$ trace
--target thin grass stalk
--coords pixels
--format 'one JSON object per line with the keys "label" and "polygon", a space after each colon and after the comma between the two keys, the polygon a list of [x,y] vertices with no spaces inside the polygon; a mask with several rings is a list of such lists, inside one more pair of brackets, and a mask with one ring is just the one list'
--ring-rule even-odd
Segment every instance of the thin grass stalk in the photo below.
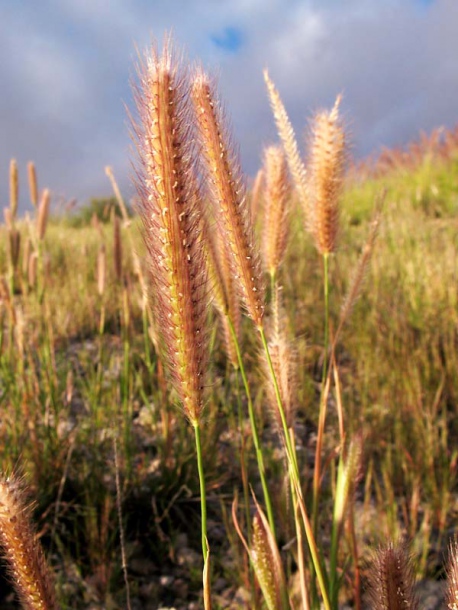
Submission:
{"label": "thin grass stalk", "polygon": [[126,589],[126,596],[127,610],[131,610],[130,587],[127,564],[125,540],[123,523],[121,491],[120,472],[120,468],[116,434],[113,437],[113,444],[115,468],[116,499],[116,503],[120,536],[121,559],[124,581]]}
{"label": "thin grass stalk", "polygon": [[362,446],[362,441],[361,437],[357,437],[351,441],[346,457],[342,452],[339,462],[332,524],[331,535],[330,564],[329,575],[331,604],[336,609],[338,605],[338,586],[337,563],[339,543],[343,523],[348,505],[352,501],[352,496],[358,477],[358,472],[361,460]]}
{"label": "thin grass stalk", "polygon": [[327,576],[320,560],[318,551],[312,526],[308,517],[302,491],[296,453],[294,445],[292,444],[286,417],[282,403],[281,395],[270,354],[268,343],[262,326],[259,330],[269,369],[273,383],[278,407],[283,429],[283,436],[285,443],[290,470],[292,474],[292,483],[295,488],[305,529],[306,536],[312,559],[313,566],[316,574],[326,610],[331,610],[330,602],[327,589]]}
{"label": "thin grass stalk", "polygon": [[320,490],[321,470],[322,448],[324,437],[328,397],[330,386],[327,375],[328,367],[329,318],[329,278],[328,267],[329,257],[328,253],[323,253],[323,282],[324,304],[324,340],[323,361],[321,385],[319,415],[314,467],[312,510],[312,521],[315,534],[317,533],[318,525],[318,510]]}
{"label": "thin grass stalk", "polygon": [[200,426],[198,421],[192,422],[194,430],[197,456],[198,473],[199,477],[201,505],[201,533],[202,551],[205,565],[208,556],[207,537],[207,514],[206,491],[204,470]]}
{"label": "thin grass stalk", "polygon": [[228,317],[228,322],[231,332],[242,378],[247,398],[248,407],[248,411],[253,440],[258,467],[268,519],[270,527],[275,537],[275,523],[271,499],[267,482],[262,448],[257,427],[253,404],[251,396],[251,392],[246,374],[238,340],[232,320]]}

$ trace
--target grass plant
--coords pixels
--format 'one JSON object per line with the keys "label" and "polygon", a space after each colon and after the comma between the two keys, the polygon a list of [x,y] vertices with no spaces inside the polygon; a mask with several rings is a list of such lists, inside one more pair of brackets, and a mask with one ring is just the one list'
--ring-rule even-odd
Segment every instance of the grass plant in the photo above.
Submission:
{"label": "grass plant", "polygon": [[[1,478],[0,533],[12,580],[26,607],[121,608],[139,603],[222,608],[336,609],[349,601],[358,609],[364,606],[363,590],[372,588],[373,608],[417,607],[415,579],[436,577],[442,551],[449,547],[447,604],[456,607],[456,543],[453,538],[457,484],[457,453],[458,199],[456,131],[432,133],[402,151],[386,151],[378,160],[355,166],[345,156],[345,139],[337,105],[313,117],[307,155],[301,153],[278,90],[266,73],[267,87],[281,141],[267,149],[253,189],[249,193],[215,83],[201,68],[194,69],[169,46],[162,53],[153,47],[140,62],[133,129],[138,149],[135,178],[141,218],[131,217],[110,168],[105,169],[115,194],[103,223],[97,217],[78,224],[50,213],[53,196],[48,189],[39,190],[35,165],[27,165],[33,220],[18,217],[19,168],[11,162],[10,197],[0,232],[0,464],[3,472],[11,472],[19,460],[36,507],[25,509],[23,486],[11,505],[13,479]],[[10,554],[13,537],[23,559],[41,567],[24,578],[48,602],[26,601],[21,583],[25,571]],[[30,521],[35,520],[55,578],[57,601]],[[171,587],[159,580],[179,572]]]}

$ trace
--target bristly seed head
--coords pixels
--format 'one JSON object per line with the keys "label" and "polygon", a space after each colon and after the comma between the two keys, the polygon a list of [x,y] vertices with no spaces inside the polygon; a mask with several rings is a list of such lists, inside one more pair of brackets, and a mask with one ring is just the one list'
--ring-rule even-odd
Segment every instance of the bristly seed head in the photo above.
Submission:
{"label": "bristly seed head", "polygon": [[198,425],[203,407],[203,382],[207,357],[205,325],[208,296],[205,260],[201,237],[201,216],[199,208],[199,191],[196,179],[194,142],[192,132],[192,110],[188,75],[166,46],[161,57],[154,48],[147,56],[139,71],[139,86],[134,90],[139,118],[134,126],[139,158],[136,183],[149,255],[150,270],[154,291],[153,299],[156,322],[162,338],[162,346],[171,376],[187,416],[193,425]]}
{"label": "bristly seed head", "polygon": [[215,90],[206,74],[201,71],[195,75],[192,94],[200,133],[204,163],[204,171],[212,187],[210,194],[217,209],[215,215],[227,249],[227,254],[231,264],[233,276],[238,279],[237,285],[245,308],[257,326],[261,326],[264,310],[264,298],[260,265],[260,258],[253,245],[253,229],[250,211],[246,198],[245,185],[242,179],[234,147],[227,132],[220,103],[218,102]]}
{"label": "bristly seed head", "polygon": [[335,252],[337,245],[339,229],[340,198],[343,188],[346,154],[346,143],[345,134],[339,114],[340,97],[339,95],[331,112],[321,112],[316,115],[312,122],[311,146],[309,156],[309,186],[311,221],[311,229],[315,239],[317,249],[322,254],[329,254]]}

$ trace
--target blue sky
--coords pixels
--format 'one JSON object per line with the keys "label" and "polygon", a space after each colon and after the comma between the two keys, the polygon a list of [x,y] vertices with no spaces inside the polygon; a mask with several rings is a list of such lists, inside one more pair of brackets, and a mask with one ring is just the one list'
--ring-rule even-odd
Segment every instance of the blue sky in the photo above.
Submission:
{"label": "blue sky", "polygon": [[133,107],[129,82],[133,78],[137,47],[142,52],[154,38],[161,41],[165,30],[172,30],[178,46],[184,49],[191,61],[199,61],[218,76],[221,92],[239,144],[244,171],[252,176],[258,168],[263,147],[276,138],[261,70],[267,67],[283,98],[302,146],[307,119],[315,110],[332,105],[337,94],[343,92],[343,112],[350,127],[354,155],[362,156],[382,146],[398,145],[437,125],[454,126],[458,121],[458,0],[39,0],[0,0],[0,199],[6,204],[9,158],[17,157],[22,177],[22,208],[27,202],[26,161],[36,161],[40,186],[52,189],[54,202],[112,194],[103,168],[110,164],[127,197],[130,193],[130,141],[125,106]]}

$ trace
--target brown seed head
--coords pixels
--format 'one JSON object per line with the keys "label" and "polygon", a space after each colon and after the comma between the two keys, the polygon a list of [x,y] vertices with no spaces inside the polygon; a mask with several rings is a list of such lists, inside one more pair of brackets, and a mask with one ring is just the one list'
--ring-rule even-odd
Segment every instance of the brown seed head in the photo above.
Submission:
{"label": "brown seed head", "polygon": [[31,508],[25,504],[24,493],[17,479],[0,476],[0,541],[7,563],[12,582],[19,596],[24,607],[31,610],[49,610],[57,608],[53,586],[41,547],[38,542],[31,526]]}
{"label": "brown seed head", "polygon": [[458,543],[456,538],[450,542],[449,549],[449,553],[447,565],[447,581],[446,598],[447,608],[450,610],[458,610]]}
{"label": "brown seed head", "polygon": [[223,117],[223,112],[214,88],[206,74],[201,71],[195,75],[193,86],[193,99],[201,138],[204,169],[216,209],[215,215],[225,242],[234,277],[244,305],[248,313],[257,326],[261,326],[264,309],[264,302],[259,253],[255,247],[252,220],[246,197],[246,187],[239,168],[234,146],[230,141]]}
{"label": "brown seed head", "polygon": [[411,559],[404,545],[395,546],[391,543],[378,550],[370,574],[370,580],[371,586],[369,591],[372,601],[372,609],[377,610],[416,610],[418,606],[418,601],[414,593],[415,578]]}
{"label": "brown seed head", "polygon": [[339,108],[341,97],[339,96],[331,112],[319,112],[312,121],[312,133],[309,160],[309,190],[311,202],[311,229],[315,239],[317,249],[322,254],[334,253],[337,247],[339,227],[340,197],[342,192],[345,167],[346,147],[345,135],[339,115]]}
{"label": "brown seed head", "polygon": [[265,267],[271,275],[275,275],[283,260],[286,251],[289,223],[289,210],[288,205],[291,192],[286,157],[282,147],[278,146],[269,146],[264,153],[264,229],[263,250]]}
{"label": "brown seed head", "polygon": [[18,170],[16,159],[12,159],[10,162],[10,204],[11,217],[13,224],[16,218],[18,206],[19,189]]}
{"label": "brown seed head", "polygon": [[42,193],[38,209],[37,222],[37,234],[39,241],[43,240],[45,235],[49,211],[50,197],[50,193],[48,189],[45,189]]}
{"label": "brown seed head", "polygon": [[35,165],[32,161],[27,164],[29,186],[30,198],[32,205],[36,208],[38,204],[38,189],[36,171]]}
{"label": "brown seed head", "polygon": [[[288,427],[293,427],[296,412],[298,380],[297,375],[297,350],[287,334],[288,321],[281,300],[281,293],[278,285],[272,297],[272,325],[270,329],[270,338],[268,343],[270,355]],[[273,419],[279,434],[282,434],[283,428],[281,416],[279,410],[275,389],[270,369],[264,352],[261,358],[266,384],[268,402]]]}
{"label": "brown seed head", "polygon": [[180,397],[187,416],[194,425],[199,422],[203,405],[204,376],[207,356],[206,341],[206,315],[208,300],[205,259],[201,239],[201,217],[199,207],[199,195],[194,164],[195,152],[190,131],[192,123],[189,86],[186,72],[173,60],[170,49],[166,48],[160,57],[154,48],[147,56],[139,70],[139,85],[135,92],[139,119],[134,126],[138,149],[137,187],[146,243],[149,251],[149,263],[154,292],[153,301],[157,326],[161,334],[164,354],[168,362],[170,374]]}

